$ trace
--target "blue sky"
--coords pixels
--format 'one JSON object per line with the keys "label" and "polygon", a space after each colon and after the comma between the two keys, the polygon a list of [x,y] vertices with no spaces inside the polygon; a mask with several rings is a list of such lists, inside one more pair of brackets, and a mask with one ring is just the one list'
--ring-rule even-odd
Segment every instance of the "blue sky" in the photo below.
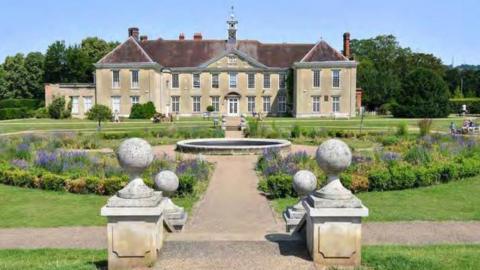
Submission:
{"label": "blue sky", "polygon": [[7,56],[20,52],[40,51],[44,52],[49,44],[56,40],[63,40],[67,43],[78,43],[86,36],[97,36],[107,40],[125,41],[127,34],[127,28],[131,26],[139,26],[141,34],[147,34],[150,39],[161,37],[167,39],[177,38],[180,32],[184,32],[189,39],[196,32],[202,32],[205,38],[226,38],[226,21],[230,5],[234,5],[239,22],[238,39],[256,39],[266,42],[315,42],[322,38],[338,49],[342,48],[342,32],[350,31],[353,38],[367,38],[382,34],[395,34],[403,46],[407,46],[416,51],[433,53],[443,59],[444,63],[449,64],[455,59],[455,64],[480,64],[480,0],[403,0],[398,1],[372,0],[318,0],[314,1],[300,0],[278,0],[274,1],[246,0],[179,1],[145,0],[85,0],[81,1],[49,0],[2,0],[0,22],[0,62]]}

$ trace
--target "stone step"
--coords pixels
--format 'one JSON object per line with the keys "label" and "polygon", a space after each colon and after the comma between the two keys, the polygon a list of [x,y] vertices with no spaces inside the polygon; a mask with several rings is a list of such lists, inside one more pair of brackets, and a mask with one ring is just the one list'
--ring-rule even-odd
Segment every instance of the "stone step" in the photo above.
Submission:
{"label": "stone step", "polygon": [[267,240],[263,241],[166,241],[160,253],[159,258],[153,269],[174,269],[178,270],[185,269],[236,269],[240,270],[265,269],[274,269],[278,270],[289,269],[315,269],[306,249],[305,242],[296,240],[284,240],[272,239],[272,241]]}

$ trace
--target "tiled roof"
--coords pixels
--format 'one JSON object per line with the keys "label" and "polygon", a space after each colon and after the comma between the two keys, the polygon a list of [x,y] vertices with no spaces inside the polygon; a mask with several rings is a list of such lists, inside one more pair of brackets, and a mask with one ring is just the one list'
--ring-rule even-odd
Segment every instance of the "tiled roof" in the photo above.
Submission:
{"label": "tiled roof", "polygon": [[117,47],[101,59],[99,63],[105,64],[128,63],[148,62],[152,62],[152,59],[145,52],[135,39],[129,37],[129,39]]}
{"label": "tiled roof", "polygon": [[[143,41],[137,41],[130,37],[129,39],[98,62],[104,64],[143,62],[148,62],[153,61],[165,67],[196,67],[219,55],[223,54],[227,49],[227,44],[226,40],[163,40],[163,39]],[[250,40],[238,40],[236,46],[237,50],[246,54],[255,59],[259,62],[269,67],[287,68],[292,66],[294,62],[299,62],[303,60],[305,62],[320,61],[343,61],[347,60],[344,56],[323,41],[316,44],[294,44],[290,43],[264,44],[258,41]]]}

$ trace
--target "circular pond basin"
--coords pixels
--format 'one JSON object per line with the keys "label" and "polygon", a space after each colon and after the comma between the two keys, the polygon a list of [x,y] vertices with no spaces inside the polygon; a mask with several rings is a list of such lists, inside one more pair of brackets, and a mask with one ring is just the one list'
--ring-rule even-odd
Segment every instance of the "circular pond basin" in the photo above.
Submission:
{"label": "circular pond basin", "polygon": [[238,139],[213,138],[211,139],[195,139],[179,141],[176,145],[177,151],[188,153],[217,154],[233,155],[238,154],[261,154],[264,150],[269,149],[285,150],[290,148],[291,143],[287,140],[267,139],[248,139],[244,138]]}

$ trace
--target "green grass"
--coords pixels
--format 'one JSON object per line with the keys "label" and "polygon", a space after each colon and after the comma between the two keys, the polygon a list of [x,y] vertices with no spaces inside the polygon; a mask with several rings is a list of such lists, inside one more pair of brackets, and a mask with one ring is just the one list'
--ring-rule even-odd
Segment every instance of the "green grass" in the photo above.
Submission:
{"label": "green grass", "polygon": [[[29,227],[49,227],[72,226],[101,226],[106,224],[106,218],[100,216],[100,209],[106,202],[108,198],[107,196],[73,194],[64,192],[57,192],[23,188],[0,185],[0,228]],[[192,207],[198,199],[198,197],[190,197],[186,198],[172,198],[177,205],[184,207],[187,211],[191,211]],[[204,187],[200,187],[202,193],[206,188],[206,183]]]}
{"label": "green grass", "polygon": [[[480,269],[480,245],[437,245],[433,246],[364,246],[362,252],[362,264],[365,269],[388,270],[417,270],[421,269],[438,270],[469,270]],[[107,263],[107,255],[105,250],[42,249],[30,250],[0,250],[0,269],[19,270],[27,269],[36,270],[71,270],[89,270],[101,268],[105,268]]]}
{"label": "green grass", "polygon": [[[283,117],[269,117],[261,122],[270,125],[274,122],[278,128],[290,128],[297,124],[302,127],[306,127],[313,128],[311,127],[331,129],[359,130],[361,125],[361,119],[358,117],[347,119],[336,119],[314,118],[301,118],[299,119]],[[363,123],[363,129],[373,131],[395,131],[399,123],[406,122],[410,130],[414,131],[418,130],[417,122],[421,119],[407,119],[387,117],[376,116],[374,117],[365,117]],[[450,116],[452,117],[433,119],[432,130],[440,131],[449,132],[449,126],[452,121],[456,123],[457,127],[461,127],[464,119],[463,117]]]}
{"label": "green grass", "polygon": [[0,250],[0,270],[21,270],[25,269],[34,270],[81,270],[106,269],[107,261],[107,254],[105,250],[55,249],[45,249],[23,250],[15,249],[17,250]]}
{"label": "green grass", "polygon": [[414,247],[398,246],[366,246],[362,251],[362,264],[368,267],[367,269],[384,270],[418,270],[422,269],[435,270],[469,270],[480,269],[480,245],[437,245],[433,246],[418,246]]}
{"label": "green grass", "polygon": [[[96,122],[87,120],[75,119],[53,120],[55,119],[19,119],[17,120],[8,120],[0,121],[0,134],[27,131],[71,131],[94,132],[96,129]],[[274,122],[280,128],[290,128],[296,123],[304,127],[322,127],[328,129],[337,129],[358,130],[360,127],[360,118],[343,119],[305,118],[300,119],[284,117],[270,117],[261,122],[270,125]],[[401,122],[407,122],[410,129],[417,130],[417,123],[419,119],[403,119],[377,116],[375,117],[365,117],[363,126],[365,130],[382,131],[394,131],[397,125]],[[102,131],[106,132],[133,131],[146,128],[154,130],[168,127],[172,123],[164,123],[154,124],[148,120],[133,120],[127,119],[120,123],[104,122]],[[214,126],[212,119],[204,119],[200,117],[183,117],[174,123],[175,126],[182,127]],[[448,131],[450,122],[454,122],[461,127],[464,117],[452,117],[447,118],[433,119],[433,130]]]}
{"label": "green grass", "polygon": [[[92,132],[96,131],[97,123],[93,121],[77,119],[64,119],[60,120],[48,119],[19,119],[17,120],[8,120],[0,121],[0,134],[5,133],[9,133],[29,131],[55,131],[59,132],[64,131],[71,131]],[[133,131],[147,128],[151,130],[166,128],[173,124],[167,122],[155,124],[148,120],[133,120],[127,119],[120,123],[106,122],[102,124],[102,131],[105,132]],[[194,127],[205,126],[203,127],[213,126],[213,120],[204,119],[199,117],[191,117],[187,118],[181,118],[180,120],[173,123],[176,127]]]}
{"label": "green grass", "polygon": [[[394,221],[404,221],[421,220],[425,221],[468,220],[480,220],[480,195],[480,176],[459,181],[429,187],[397,191],[359,193],[358,196],[369,209],[370,215],[364,220],[381,222]],[[295,204],[298,198],[273,199],[272,204],[277,213],[281,213],[286,207]]]}

